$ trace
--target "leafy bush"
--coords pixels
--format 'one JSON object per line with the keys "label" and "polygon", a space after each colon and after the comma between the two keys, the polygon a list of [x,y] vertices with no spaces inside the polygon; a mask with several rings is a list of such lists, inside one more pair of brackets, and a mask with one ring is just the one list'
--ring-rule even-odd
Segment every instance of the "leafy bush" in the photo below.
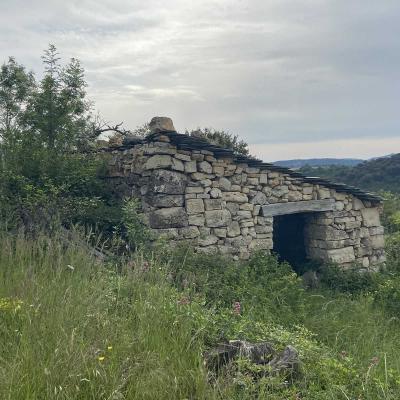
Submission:
{"label": "leafy bush", "polygon": [[328,264],[322,266],[319,270],[319,277],[321,285],[326,288],[333,291],[342,292],[352,294],[359,294],[365,292],[371,292],[377,289],[380,280],[380,276],[373,272],[361,271],[357,265],[351,268],[344,269],[332,264]]}

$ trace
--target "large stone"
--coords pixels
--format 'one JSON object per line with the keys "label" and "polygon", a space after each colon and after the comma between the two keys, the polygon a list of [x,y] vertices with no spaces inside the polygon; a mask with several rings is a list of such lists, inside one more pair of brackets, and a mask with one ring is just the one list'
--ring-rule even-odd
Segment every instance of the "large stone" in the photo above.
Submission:
{"label": "large stone", "polygon": [[383,249],[385,244],[383,235],[376,235],[370,237],[370,243],[372,248],[376,250],[377,249]]}
{"label": "large stone", "polygon": [[223,191],[230,191],[231,189],[232,183],[226,178],[225,177],[221,177],[219,180],[219,188]]}
{"label": "large stone", "polygon": [[177,228],[186,227],[188,224],[188,217],[183,207],[173,207],[171,208],[163,208],[149,213],[149,223],[151,228]]}
{"label": "large stone", "polygon": [[145,201],[150,205],[157,208],[179,207],[183,206],[184,204],[184,196],[182,195],[173,195],[157,194],[159,195],[147,196],[146,195]]}
{"label": "large stone", "polygon": [[213,235],[210,235],[206,237],[198,240],[198,244],[203,247],[205,246],[209,246],[217,243],[218,242],[218,238],[217,237]]}
{"label": "large stone", "polygon": [[216,188],[212,188],[210,192],[210,193],[211,198],[220,198],[222,195],[222,193],[220,189]]}
{"label": "large stone", "polygon": [[273,248],[273,242],[272,238],[269,238],[265,239],[256,239],[252,240],[249,246],[249,249],[252,250],[268,250]]}
{"label": "large stone", "polygon": [[213,210],[209,211],[205,211],[206,226],[210,227],[218,227],[227,226],[231,218],[231,213],[227,210]]}
{"label": "large stone", "polygon": [[376,208],[365,208],[360,210],[362,211],[361,212],[363,220],[362,222],[364,227],[377,227],[381,225],[380,222],[379,210]]}
{"label": "large stone", "polygon": [[189,162],[185,162],[184,166],[186,174],[187,173],[193,173],[197,172],[197,168],[196,161],[187,161]]}
{"label": "large stone", "polygon": [[257,194],[251,199],[250,203],[253,204],[259,205],[263,205],[267,203],[267,198],[265,194],[261,192],[257,192]]}
{"label": "large stone", "polygon": [[207,211],[212,210],[221,210],[222,208],[222,200],[220,199],[205,199],[204,202],[205,204],[205,208]]}
{"label": "large stone", "polygon": [[173,164],[172,157],[169,155],[154,155],[148,159],[144,165],[144,169],[148,170],[155,169],[159,169],[168,168],[172,166]]}
{"label": "large stone", "polygon": [[351,246],[343,248],[327,250],[327,259],[332,262],[339,264],[348,263],[354,262],[355,260],[354,248]]}
{"label": "large stone", "polygon": [[228,225],[228,229],[227,233],[229,237],[233,237],[241,235],[240,234],[240,227],[239,222],[235,221],[233,221]]}
{"label": "large stone", "polygon": [[306,235],[312,239],[329,240],[340,240],[348,238],[348,234],[343,230],[337,229],[333,227],[329,226],[323,226],[310,224],[306,228]]}
{"label": "large stone", "polygon": [[154,193],[173,194],[184,194],[186,188],[187,182],[187,178],[184,174],[177,172],[165,170],[155,170],[152,174],[149,180],[149,191]]}
{"label": "large stone", "polygon": [[171,118],[165,117],[153,117],[149,124],[150,133],[155,133],[168,132],[175,131],[175,129]]}
{"label": "large stone", "polygon": [[212,174],[212,167],[210,163],[206,161],[203,161],[198,163],[198,170],[201,172],[208,174]]}
{"label": "large stone", "polygon": [[188,239],[193,239],[199,236],[200,236],[200,234],[199,229],[195,226],[189,226],[180,229],[180,234],[183,238]]}
{"label": "large stone", "polygon": [[199,214],[203,212],[204,212],[204,204],[202,199],[190,199],[186,201],[186,210],[188,214]]}
{"label": "large stone", "polygon": [[272,216],[289,214],[307,212],[309,212],[318,211],[316,212],[333,210],[334,206],[334,200],[330,199],[325,200],[317,200],[303,201],[287,203],[281,203],[265,205],[262,206],[262,212],[264,216]]}
{"label": "large stone", "polygon": [[201,227],[205,225],[205,219],[204,214],[197,214],[193,215],[189,215],[188,217],[189,225],[200,226],[202,226]]}
{"label": "large stone", "polygon": [[240,192],[223,192],[222,195],[223,200],[227,201],[228,202],[240,203],[244,203],[248,202],[248,196]]}

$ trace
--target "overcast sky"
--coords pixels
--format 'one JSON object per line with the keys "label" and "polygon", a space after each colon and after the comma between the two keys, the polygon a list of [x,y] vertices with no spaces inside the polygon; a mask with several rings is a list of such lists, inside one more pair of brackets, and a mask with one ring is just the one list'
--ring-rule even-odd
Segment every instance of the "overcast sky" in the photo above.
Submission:
{"label": "overcast sky", "polygon": [[84,65],[89,83],[88,92],[102,115],[110,121],[124,121],[128,128],[133,128],[157,115],[172,117],[178,131],[200,127],[212,127],[238,134],[250,144],[252,152],[266,161],[293,158],[324,157],[353,157],[366,158],[400,151],[400,0],[390,0],[160,0],[0,0],[0,55],[3,62],[11,55],[37,73],[41,71],[40,55],[50,42],[55,44],[64,58],[78,57]]}

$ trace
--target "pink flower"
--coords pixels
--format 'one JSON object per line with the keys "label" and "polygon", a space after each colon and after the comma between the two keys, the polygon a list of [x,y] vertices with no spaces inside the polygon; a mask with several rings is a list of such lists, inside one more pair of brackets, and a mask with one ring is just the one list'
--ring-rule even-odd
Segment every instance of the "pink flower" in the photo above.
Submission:
{"label": "pink flower", "polygon": [[371,366],[376,365],[379,363],[379,358],[375,356],[375,357],[372,358],[370,362],[370,364]]}
{"label": "pink flower", "polygon": [[241,311],[241,306],[240,302],[234,302],[233,306],[233,310],[234,314],[239,315],[240,315]]}
{"label": "pink flower", "polygon": [[190,302],[189,298],[184,296],[185,297],[183,297],[179,300],[178,301],[178,305],[186,305],[190,304]]}

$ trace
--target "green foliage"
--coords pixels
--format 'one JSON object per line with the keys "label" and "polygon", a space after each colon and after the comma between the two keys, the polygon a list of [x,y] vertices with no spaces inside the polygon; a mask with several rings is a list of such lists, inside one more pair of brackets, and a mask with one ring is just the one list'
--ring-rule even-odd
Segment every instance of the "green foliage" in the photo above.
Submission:
{"label": "green foliage", "polygon": [[284,315],[288,323],[295,321],[302,315],[302,297],[304,293],[300,280],[288,264],[280,264],[275,257],[262,252],[255,254],[249,262],[239,263],[217,255],[209,256],[194,253],[190,248],[183,247],[166,256],[170,261],[172,275],[180,288],[188,287],[195,293],[201,293],[206,305],[215,305],[230,309],[235,302],[240,302],[241,306],[248,310],[257,310],[265,314],[268,319],[275,317],[280,318]]}
{"label": "green foliage", "polygon": [[391,316],[398,318],[400,318],[400,277],[397,276],[387,280],[381,284],[375,295],[375,303],[377,304]]}
{"label": "green foliage", "polygon": [[126,199],[122,208],[123,217],[122,222],[125,229],[125,233],[130,250],[134,251],[149,245],[149,242],[152,238],[151,233],[149,228],[145,225],[142,213],[140,212],[141,208],[140,199]]}
{"label": "green foliage", "polygon": [[337,182],[341,182],[362,188],[362,189],[376,192],[381,191],[390,191],[394,193],[400,193],[400,184],[398,178],[400,174],[400,154],[396,154],[391,156],[366,161],[353,167],[343,166],[315,167],[306,166],[299,169],[299,172],[309,176],[318,176],[330,179]]}
{"label": "green foliage", "polygon": [[[0,235],[0,397],[15,399],[91,398],[162,399],[180,398],[205,399],[331,399],[398,399],[400,391],[399,321],[388,313],[387,300],[399,303],[395,296],[384,297],[385,289],[379,298],[363,293],[352,297],[328,290],[305,292],[287,265],[261,253],[248,262],[237,263],[212,256],[199,256],[182,249],[174,252],[164,247],[159,253],[137,251],[133,258],[118,267],[94,259],[80,241],[67,241],[55,232],[52,238],[38,236],[34,242],[21,236]],[[201,357],[205,350],[223,340],[240,338],[251,341],[269,341],[280,352],[289,344],[298,349],[301,365],[294,373],[271,374],[266,366],[251,364],[243,358],[231,364],[216,376],[207,374]],[[231,302],[240,302],[240,308]]]}
{"label": "green foliage", "polygon": [[101,179],[104,171],[104,164],[92,154],[85,151],[93,140],[95,136],[91,120],[90,103],[86,98],[86,85],[83,69],[78,60],[72,59],[66,66],[62,66],[56,48],[51,44],[43,57],[45,73],[41,81],[36,82],[33,75],[11,58],[0,69],[0,214],[2,223],[12,230],[23,225],[28,231],[33,230],[49,229],[59,223],[69,226],[76,223],[98,227],[106,234],[110,234],[121,221],[121,212],[120,207],[113,198],[106,182]]}
{"label": "green foliage", "polygon": [[222,130],[215,130],[211,128],[207,128],[201,129],[190,131],[185,131],[188,135],[204,139],[215,145],[216,145],[233,150],[236,154],[248,156],[249,154],[248,144],[242,140],[240,140],[238,136]]}
{"label": "green foliage", "polygon": [[382,222],[384,226],[387,233],[400,232],[400,195],[394,193],[388,192],[382,192],[381,194],[384,199],[384,212],[382,216]]}
{"label": "green foliage", "polygon": [[329,290],[351,294],[359,294],[365,292],[371,292],[377,289],[377,287],[381,279],[380,276],[373,272],[364,271],[360,272],[359,266],[355,265],[354,267],[346,269],[341,268],[335,265],[325,264],[319,270],[319,277],[321,285]]}

